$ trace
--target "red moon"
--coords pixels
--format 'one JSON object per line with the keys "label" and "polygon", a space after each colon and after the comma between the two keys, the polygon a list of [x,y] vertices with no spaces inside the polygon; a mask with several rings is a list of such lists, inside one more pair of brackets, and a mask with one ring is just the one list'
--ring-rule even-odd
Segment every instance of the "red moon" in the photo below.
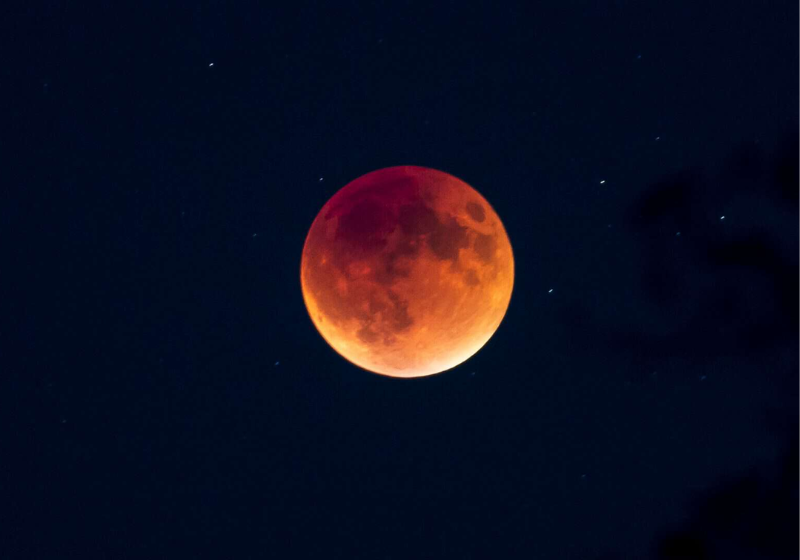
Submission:
{"label": "red moon", "polygon": [[338,191],[324,206],[315,219],[306,238],[301,261],[301,286],[306,307],[316,328],[333,349],[350,362],[366,370],[391,377],[414,378],[438,373],[463,363],[485,345],[499,327],[510,302],[514,277],[512,248],[501,220],[487,201],[467,183],[444,172],[415,165],[384,168],[359,177]]}

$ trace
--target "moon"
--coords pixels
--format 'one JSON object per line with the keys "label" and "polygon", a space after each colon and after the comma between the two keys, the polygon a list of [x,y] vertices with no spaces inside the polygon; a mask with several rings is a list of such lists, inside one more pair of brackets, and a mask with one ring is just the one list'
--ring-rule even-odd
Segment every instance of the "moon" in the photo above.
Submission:
{"label": "moon", "polygon": [[383,168],[357,178],[341,189],[325,204],[311,225],[303,248],[300,273],[303,298],[313,324],[329,345],[345,359],[370,372],[392,377],[411,378],[432,375],[458,366],[479,351],[496,332],[509,306],[514,282],[514,262],[510,241],[498,215],[483,196],[461,179],[438,170],[413,165]]}

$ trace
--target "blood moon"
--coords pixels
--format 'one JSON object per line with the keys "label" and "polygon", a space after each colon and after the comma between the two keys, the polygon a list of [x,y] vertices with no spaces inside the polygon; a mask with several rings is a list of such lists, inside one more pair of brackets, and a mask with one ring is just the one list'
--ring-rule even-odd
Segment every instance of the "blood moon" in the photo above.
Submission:
{"label": "blood moon", "polygon": [[495,333],[508,308],[513,287],[514,265],[511,245],[501,220],[486,200],[467,183],[442,171],[422,167],[402,166],[381,169],[361,176],[342,188],[326,203],[315,219],[306,238],[301,261],[301,284],[304,301],[314,325],[332,348],[353,364],[377,374],[409,378],[434,374],[457,366],[476,353]]}

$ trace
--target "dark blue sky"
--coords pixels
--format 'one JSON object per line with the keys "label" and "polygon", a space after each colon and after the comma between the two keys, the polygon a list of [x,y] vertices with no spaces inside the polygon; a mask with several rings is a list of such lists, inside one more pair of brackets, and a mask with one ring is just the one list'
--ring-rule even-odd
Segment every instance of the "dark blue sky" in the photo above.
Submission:
{"label": "dark blue sky", "polygon": [[[798,13],[797,2],[435,2],[149,3],[128,7],[35,2],[7,14],[15,51],[1,72],[16,101],[5,108],[10,127],[2,219],[6,234],[7,318],[0,357],[9,417],[3,424],[0,500],[1,558],[576,558],[786,558],[797,553],[798,283]],[[516,285],[507,317],[487,347],[459,368],[431,377],[407,382],[371,375],[340,358],[316,332],[304,308],[299,282],[300,254],[306,233],[319,209],[341,186],[374,169],[406,164],[438,168],[464,179],[487,197],[504,221],[516,256]]]}

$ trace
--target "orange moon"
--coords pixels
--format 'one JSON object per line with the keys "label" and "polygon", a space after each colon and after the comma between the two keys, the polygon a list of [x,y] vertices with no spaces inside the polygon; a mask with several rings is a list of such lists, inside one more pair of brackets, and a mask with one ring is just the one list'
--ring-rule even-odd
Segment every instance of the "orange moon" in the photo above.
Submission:
{"label": "orange moon", "polygon": [[455,367],[474,355],[494,334],[508,309],[514,282],[514,263],[510,241],[498,215],[486,200],[466,182],[444,172],[415,165],[384,168],[359,177],[338,191],[323,207],[312,224],[303,249],[300,274],[303,297],[312,322],[333,349],[350,362],[366,370],[386,376],[408,378],[431,375]]}

